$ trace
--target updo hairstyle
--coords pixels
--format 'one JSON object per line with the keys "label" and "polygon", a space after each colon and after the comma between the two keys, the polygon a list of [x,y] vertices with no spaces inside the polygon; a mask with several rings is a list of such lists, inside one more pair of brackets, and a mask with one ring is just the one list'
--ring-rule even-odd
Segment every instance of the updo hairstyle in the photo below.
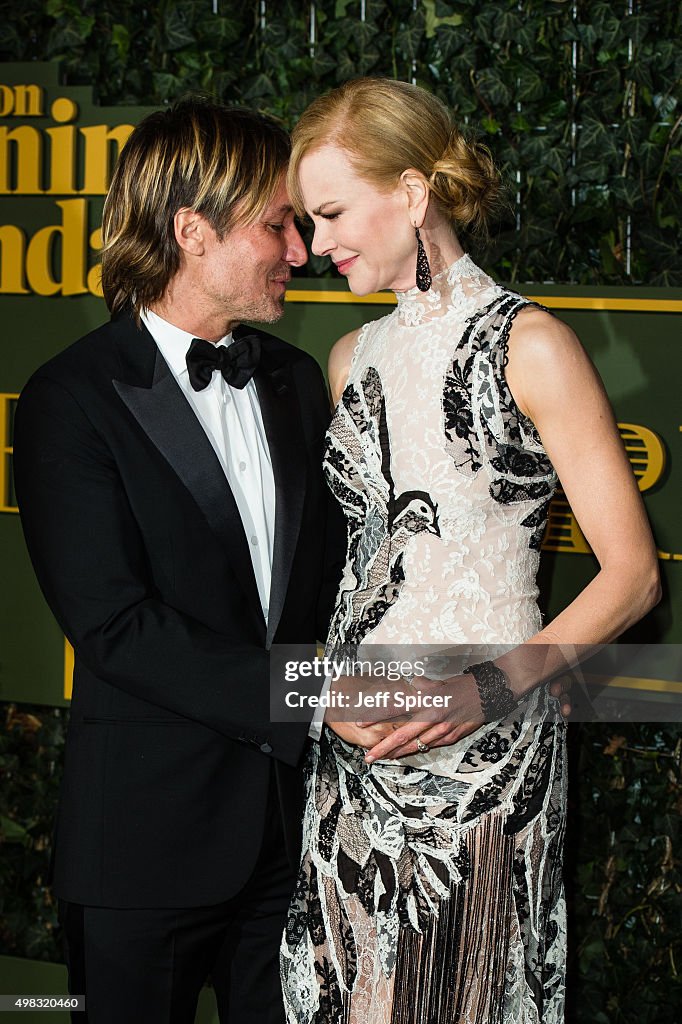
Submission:
{"label": "updo hairstyle", "polygon": [[299,216],[304,213],[303,199],[298,181],[298,169],[303,155],[326,144],[334,144],[346,151],[354,168],[361,177],[382,191],[393,191],[404,169],[414,168],[423,174],[440,209],[456,228],[476,232],[485,231],[492,215],[500,208],[501,179],[487,147],[465,138],[455,124],[446,106],[434,95],[419,87],[400,81],[382,78],[360,78],[348,82],[315,100],[303,113],[292,133],[292,151],[288,173],[288,186],[294,207]]}

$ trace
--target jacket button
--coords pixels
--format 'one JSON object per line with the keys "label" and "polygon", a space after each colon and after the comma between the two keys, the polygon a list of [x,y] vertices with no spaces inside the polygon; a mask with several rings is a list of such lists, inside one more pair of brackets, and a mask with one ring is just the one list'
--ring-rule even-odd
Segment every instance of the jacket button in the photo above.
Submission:
{"label": "jacket button", "polygon": [[272,747],[269,743],[265,742],[266,743],[261,744],[260,748],[261,752],[265,753],[269,753],[272,752],[273,748]]}

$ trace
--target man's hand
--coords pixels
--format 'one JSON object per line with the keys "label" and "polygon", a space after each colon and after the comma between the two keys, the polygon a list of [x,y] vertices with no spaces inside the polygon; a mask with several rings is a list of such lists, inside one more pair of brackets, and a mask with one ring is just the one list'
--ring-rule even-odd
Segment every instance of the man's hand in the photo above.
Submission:
{"label": "man's hand", "polygon": [[549,691],[551,696],[561,700],[561,712],[564,718],[568,718],[571,714],[572,708],[570,693],[572,685],[572,676],[568,673],[554,680],[549,685]]}

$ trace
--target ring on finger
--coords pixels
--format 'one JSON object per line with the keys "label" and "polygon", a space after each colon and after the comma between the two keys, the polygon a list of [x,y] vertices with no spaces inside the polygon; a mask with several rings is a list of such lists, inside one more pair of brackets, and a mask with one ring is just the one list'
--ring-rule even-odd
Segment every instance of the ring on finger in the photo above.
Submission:
{"label": "ring on finger", "polygon": [[420,739],[418,737],[416,741],[417,751],[420,753],[427,753],[431,748]]}

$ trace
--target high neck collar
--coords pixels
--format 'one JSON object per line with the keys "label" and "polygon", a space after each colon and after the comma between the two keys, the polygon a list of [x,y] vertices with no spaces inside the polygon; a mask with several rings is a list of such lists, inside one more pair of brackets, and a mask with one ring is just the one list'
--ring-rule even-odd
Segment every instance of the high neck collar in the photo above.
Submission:
{"label": "high neck collar", "polygon": [[463,312],[469,306],[479,304],[482,292],[497,287],[492,279],[476,266],[468,254],[464,254],[448,267],[433,277],[430,289],[424,293],[416,287],[396,294],[398,305],[398,316],[401,323],[407,326],[413,326],[428,321]]}

